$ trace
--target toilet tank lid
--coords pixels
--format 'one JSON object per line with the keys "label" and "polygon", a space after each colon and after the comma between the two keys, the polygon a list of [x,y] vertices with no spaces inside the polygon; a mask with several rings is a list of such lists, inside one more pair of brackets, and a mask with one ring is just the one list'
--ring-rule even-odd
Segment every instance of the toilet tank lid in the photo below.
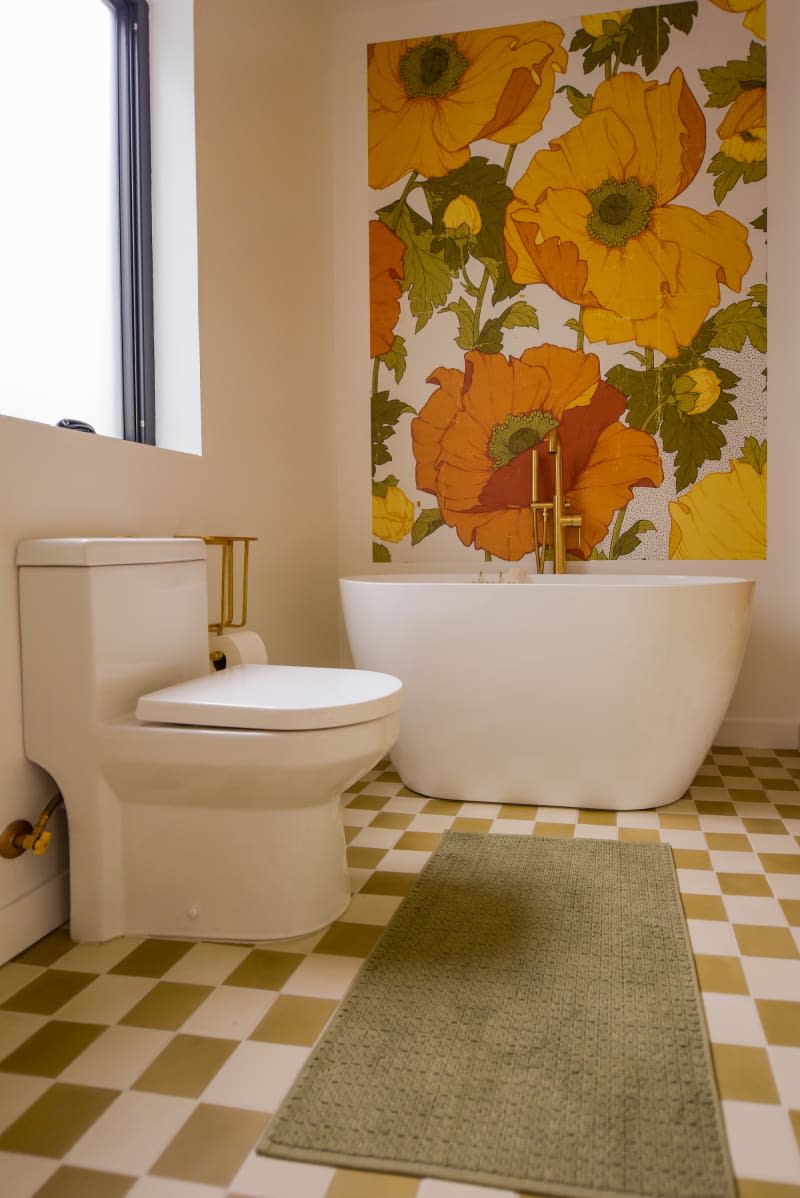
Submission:
{"label": "toilet tank lid", "polygon": [[168,537],[71,537],[23,540],[17,547],[16,562],[18,566],[73,566],[83,567],[124,564],[152,564],[205,559],[205,545],[201,539]]}

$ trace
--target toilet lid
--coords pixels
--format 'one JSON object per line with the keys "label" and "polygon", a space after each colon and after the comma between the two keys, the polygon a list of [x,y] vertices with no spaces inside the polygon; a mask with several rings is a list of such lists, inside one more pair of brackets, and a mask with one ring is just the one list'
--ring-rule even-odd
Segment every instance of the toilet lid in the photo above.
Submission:
{"label": "toilet lid", "polygon": [[306,730],[330,728],[366,722],[396,711],[399,707],[402,685],[399,679],[386,674],[362,670],[293,667],[245,663],[148,694],[139,699],[136,711],[137,718],[143,721],[209,727],[270,730]]}

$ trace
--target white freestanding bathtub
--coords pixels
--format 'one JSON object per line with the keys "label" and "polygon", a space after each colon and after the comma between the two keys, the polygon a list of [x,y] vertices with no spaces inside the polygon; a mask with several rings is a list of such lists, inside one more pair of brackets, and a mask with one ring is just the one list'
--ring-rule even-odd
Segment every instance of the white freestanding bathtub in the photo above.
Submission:
{"label": "white freestanding bathtub", "polygon": [[345,622],[355,666],[399,676],[405,689],[400,735],[390,756],[405,785],[423,794],[447,799],[625,810],[659,806],[677,800],[691,783],[724,717],[740,668],[747,639],[754,582],[746,579],[658,575],[528,575],[522,583],[480,582],[466,575],[385,575],[340,579]]}

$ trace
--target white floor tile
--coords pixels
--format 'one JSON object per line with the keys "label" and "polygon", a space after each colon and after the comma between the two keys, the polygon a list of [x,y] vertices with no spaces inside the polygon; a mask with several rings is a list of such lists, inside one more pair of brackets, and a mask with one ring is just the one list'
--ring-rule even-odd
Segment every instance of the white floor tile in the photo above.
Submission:
{"label": "white floor tile", "polygon": [[703,992],[702,997],[710,1039],[713,1043],[746,1046],[763,1047],[767,1042],[753,997],[744,995],[734,995],[711,992]]}
{"label": "white floor tile", "polygon": [[755,852],[760,853],[776,853],[800,855],[800,847],[790,835],[755,834],[750,832],[749,837]]}
{"label": "white floor tile", "polygon": [[459,813],[460,817],[464,818],[483,819],[494,819],[498,817],[501,809],[501,805],[493,803],[464,802]]}
{"label": "white floor tile", "polygon": [[731,895],[723,895],[723,902],[730,921],[739,924],[780,926],[784,927],[788,924],[783,911],[777,899],[766,897]]}
{"label": "white floor tile", "polygon": [[410,832],[442,832],[448,830],[452,825],[455,815],[431,814],[420,813],[414,817],[407,830]]}
{"label": "white floor tile", "polygon": [[529,836],[533,834],[534,824],[534,820],[525,820],[509,818],[498,818],[493,821],[489,832],[495,834],[518,835]]}
{"label": "white floor tile", "polygon": [[3,1188],[2,1192],[10,1198],[32,1198],[59,1166],[59,1161],[31,1155],[11,1153],[0,1151],[0,1177]]}
{"label": "white floor tile", "polygon": [[203,1036],[242,1040],[247,1038],[266,1013],[277,997],[277,992],[243,987],[223,986],[214,990],[197,1008],[181,1028],[181,1033]]}
{"label": "white floor tile", "polygon": [[360,830],[350,843],[350,847],[361,847],[391,849],[397,842],[403,834],[403,830],[399,829],[366,827]]}
{"label": "white floor tile", "polygon": [[226,1190],[219,1187],[153,1176],[148,1176],[139,1179],[127,1194],[126,1198],[224,1198]]}
{"label": "white floor tile", "polygon": [[73,1147],[65,1157],[65,1162],[75,1166],[139,1175],[148,1171],[194,1109],[195,1103],[189,1099],[143,1092],[128,1091],[120,1095]]}
{"label": "white floor tile", "polygon": [[776,898],[800,898],[800,875],[767,873],[766,876],[771,889]]}
{"label": "white floor tile", "polygon": [[0,1073],[0,1133],[9,1126],[53,1084],[52,1079],[18,1074]]}
{"label": "white floor tile", "polygon": [[[407,796],[397,796],[388,800],[382,809],[383,811],[414,815],[420,812],[429,800],[426,798],[418,798]],[[375,815],[374,811],[371,815]]]}
{"label": "white floor tile", "polygon": [[389,797],[396,796],[398,791],[401,787],[403,783],[383,783],[375,781],[370,781],[363,793],[380,797]]}
{"label": "white floor tile", "polygon": [[158,979],[122,975],[102,974],[94,980],[58,1011],[58,1018],[62,1019],[111,1024],[117,1022],[156,985]]}
{"label": "white floor tile", "polygon": [[739,951],[733,930],[729,924],[716,920],[705,920],[687,919],[692,948],[696,954],[706,954],[738,955]]}
{"label": "white floor tile", "polygon": [[353,897],[348,908],[340,918],[341,922],[350,922],[382,926],[386,925],[402,902],[402,896],[364,894]]}
{"label": "white floor tile", "polygon": [[788,1109],[800,1110],[800,1047],[768,1046],[767,1051],[769,1056],[773,1074],[781,1101]]}
{"label": "white floor tile", "polygon": [[436,1179],[424,1179],[421,1184],[417,1193],[417,1198],[515,1198],[515,1192]]}
{"label": "white floor tile", "polygon": [[745,829],[741,817],[699,814],[699,820],[701,829],[705,832],[744,833]]}
{"label": "white floor tile", "polygon": [[47,1018],[26,1012],[0,1011],[0,1061],[26,1040],[47,1022]]}
{"label": "white floor tile", "polygon": [[376,872],[388,872],[418,873],[430,858],[430,852],[417,850],[406,850],[390,849],[377,865]]}
{"label": "white floor tile", "polygon": [[357,808],[344,808],[342,815],[344,827],[364,827],[371,823],[377,813],[373,810],[368,810]]}
{"label": "white floor tile", "polygon": [[180,960],[165,973],[162,980],[166,981],[215,986],[221,985],[224,981],[250,952],[250,945],[213,943],[203,942],[194,945]]}
{"label": "white floor tile", "polygon": [[711,894],[720,895],[721,889],[717,875],[712,870],[684,869],[676,869],[681,892],[687,894]]}
{"label": "white floor tile", "polygon": [[4,1002],[23,987],[31,982],[43,972],[42,968],[23,964],[11,961],[0,968],[0,1003]]}
{"label": "white floor tile", "polygon": [[239,1044],[200,1096],[200,1101],[271,1113],[276,1110],[310,1052],[310,1048],[281,1044],[250,1041]]}
{"label": "white floor tile", "polygon": [[261,1198],[324,1198],[336,1170],[330,1167],[285,1161],[260,1155],[254,1152],[247,1159],[229,1187],[232,1193]]}
{"label": "white floor tile", "polygon": [[793,1185],[800,1183],[800,1156],[788,1116],[780,1106],[730,1101],[722,1101],[723,1111],[734,1171],[737,1177]]}
{"label": "white floor tile", "polygon": [[711,850],[709,854],[712,866],[717,872],[725,872],[755,874],[763,873],[763,869],[759,860],[755,853],[747,852],[732,852]]}
{"label": "white floor tile", "polygon": [[618,827],[654,828],[660,828],[659,814],[657,810],[647,810],[645,811],[621,811],[617,813],[617,823]]}
{"label": "white floor tile", "polygon": [[143,942],[144,937],[133,937],[123,936],[100,944],[88,943],[77,944],[57,961],[57,968],[85,972],[103,973],[108,971]]}
{"label": "white floor tile", "polygon": [[577,823],[575,826],[574,837],[578,839],[593,839],[614,840],[618,839],[618,831],[617,827],[610,825],[598,825]]}
{"label": "white floor tile", "polygon": [[670,844],[674,849],[689,849],[706,851],[707,845],[703,832],[688,829],[672,828],[662,828],[660,834],[662,842]]}
{"label": "white floor tile", "polygon": [[295,969],[291,977],[282,989],[282,993],[327,998],[342,998],[363,964],[363,960],[358,958],[319,953],[310,956]]}
{"label": "white floor tile", "polygon": [[348,871],[351,890],[354,895],[360,891],[364,884],[372,874],[373,870],[352,867],[348,867]]}
{"label": "white floor tile", "polygon": [[112,1026],[102,1033],[59,1077],[59,1081],[92,1086],[125,1089],[132,1085],[173,1037],[171,1032],[154,1029],[119,1026]]}
{"label": "white floor tile", "polygon": [[754,997],[765,999],[796,1001],[800,1000],[800,960],[747,956],[742,956],[741,962],[750,993]]}

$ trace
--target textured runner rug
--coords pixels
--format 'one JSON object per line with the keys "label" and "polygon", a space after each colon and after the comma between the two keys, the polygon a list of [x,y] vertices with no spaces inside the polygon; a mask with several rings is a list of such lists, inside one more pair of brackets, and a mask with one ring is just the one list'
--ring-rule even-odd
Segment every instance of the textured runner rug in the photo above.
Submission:
{"label": "textured runner rug", "polygon": [[732,1198],[735,1194],[701,1005],[670,847],[647,843],[448,832],[375,948],[270,1124],[258,1151],[293,1160],[450,1179],[540,1194],[650,1198]]}

